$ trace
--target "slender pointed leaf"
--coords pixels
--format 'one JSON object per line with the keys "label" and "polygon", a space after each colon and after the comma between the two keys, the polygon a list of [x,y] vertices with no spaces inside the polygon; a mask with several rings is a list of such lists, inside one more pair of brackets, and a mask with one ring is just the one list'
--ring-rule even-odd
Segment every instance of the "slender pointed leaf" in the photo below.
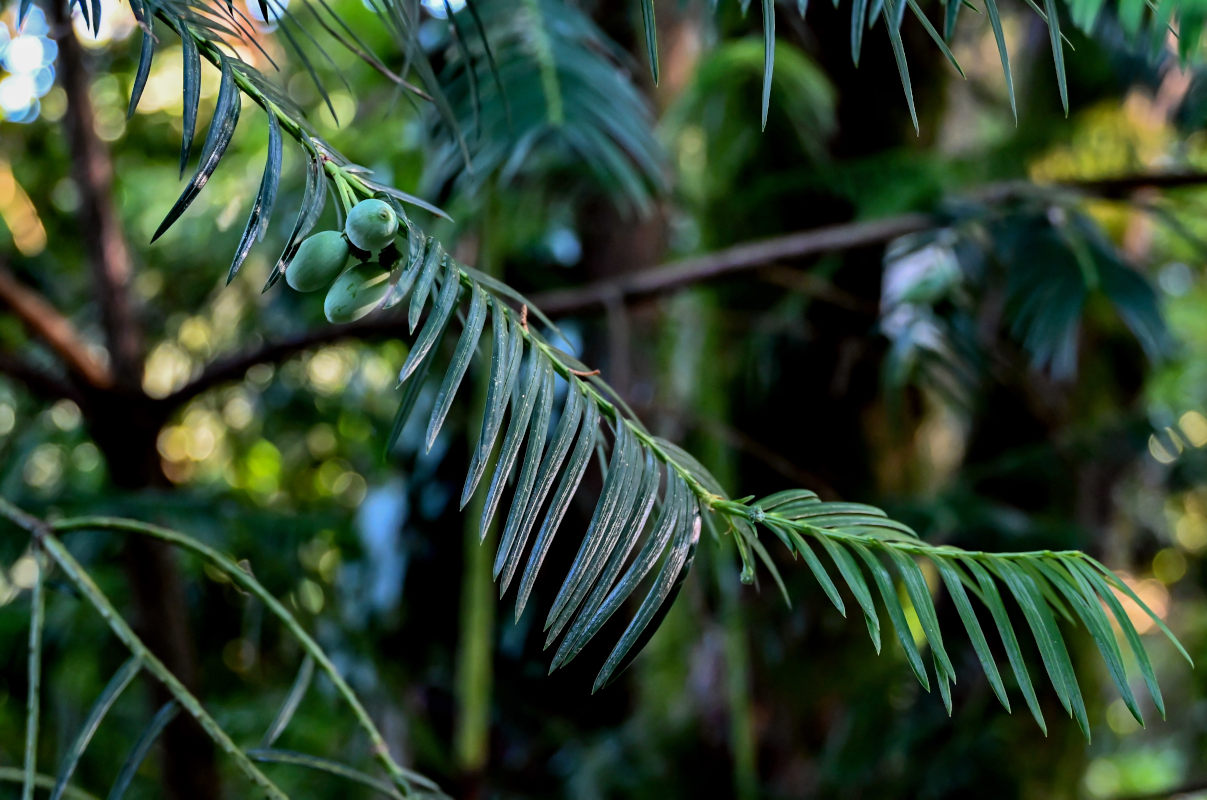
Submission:
{"label": "slender pointed leaf", "polygon": [[466,0],[466,6],[471,16],[483,47],[494,82],[504,107],[504,112],[510,128],[511,122],[511,110],[508,95],[505,89],[491,43],[480,15],[477,9],[475,0]]}
{"label": "slender pointed leaf", "polygon": [[1094,569],[1083,563],[1081,559],[1073,559],[1070,564],[1066,561],[1066,567],[1080,575],[1090,584],[1098,598],[1108,606],[1128,642],[1130,648],[1136,659],[1150,695],[1163,719],[1166,715],[1164,701],[1154,672],[1146,650],[1135,627],[1112,589]]}
{"label": "slender pointed leaf", "polygon": [[1013,82],[1008,50],[1000,16],[995,0],[985,0],[987,14],[995,39],[1001,61],[1012,112],[1016,123],[1018,118],[1017,102]]}
{"label": "slender pointed leaf", "polygon": [[[339,762],[289,750],[262,747],[248,751],[248,756],[254,760],[263,763],[273,763],[300,766],[347,778],[371,787],[392,797],[397,797],[399,793],[397,787],[350,768]],[[440,797],[447,797],[433,780],[418,772],[400,767],[400,771],[408,782],[428,792],[434,792]]]}
{"label": "slender pointed leaf", "polygon": [[781,529],[792,541],[794,550],[802,556],[816,579],[827,596],[842,616],[847,617],[846,608],[841,596],[825,568],[805,538],[793,529],[779,526],[773,523],[764,523],[774,530]]}
{"label": "slender pointed leaf", "polygon": [[385,446],[385,452],[389,452],[399,439],[422,392],[428,375],[435,360],[427,357],[421,363],[408,380],[406,385]]}
{"label": "slender pointed leaf", "polygon": [[[868,0],[853,0],[852,4],[851,35],[851,49],[853,62],[858,65],[860,57],[863,37],[868,8]],[[838,0],[834,0],[837,8]]]}
{"label": "slender pointed leaf", "polygon": [[1126,706],[1138,723],[1143,727],[1144,720],[1135,697],[1127,681],[1126,671],[1116,639],[1102,606],[1090,587],[1080,575],[1047,563],[1045,559],[1037,559],[1031,566],[1045,577],[1050,584],[1066,597],[1070,605],[1090,633]]}
{"label": "slender pointed leaf", "polygon": [[[899,27],[894,25],[886,25],[887,30],[900,78],[906,98],[911,118],[916,134],[920,133],[909,70],[900,33]],[[895,3],[904,3],[906,0],[884,0],[887,12],[891,16],[895,17],[897,13]]]}
{"label": "slender pointed leaf", "polygon": [[470,91],[471,105],[473,112],[473,130],[480,130],[479,123],[481,104],[476,65],[469,50],[463,31],[449,0],[443,0],[445,12],[445,17],[449,25],[451,37],[465,66],[465,74]]}
{"label": "slender pointed leaf", "polygon": [[262,738],[260,744],[261,749],[271,747],[285,730],[303,700],[312,680],[314,672],[314,660],[308,654],[303,660],[296,677],[279,711]]}
{"label": "slender pointed leaf", "polygon": [[[607,566],[611,557],[621,539],[627,539],[630,544],[640,537],[657,498],[661,476],[656,459],[651,451],[637,444],[628,491],[622,494],[610,519],[605,521],[596,537],[585,537],[573,564],[546,619],[547,636],[546,647],[551,644],[570,621]],[[592,608],[583,609],[582,615],[589,618]],[[635,460],[643,454],[643,462]]]}
{"label": "slender pointed leaf", "polygon": [[[463,133],[452,108],[430,63],[416,41],[416,46],[407,48],[408,68],[414,68],[425,88],[429,91],[434,105],[456,141],[467,169],[472,169],[470,154]],[[411,25],[408,31],[408,36],[414,37],[415,26]],[[400,72],[404,74],[409,70],[405,69]]]}
{"label": "slender pointed leaf", "polygon": [[110,790],[107,800],[120,800],[125,794],[139,768],[148,755],[151,748],[159,736],[180,710],[180,706],[174,699],[160,707],[129,752]]}
{"label": "slender pointed leaf", "polygon": [[442,209],[417,196],[404,192],[393,186],[375,181],[365,176],[361,181],[365,186],[376,192],[387,195],[405,204],[417,207],[447,221],[452,221],[451,217]]}
{"label": "slender pointed leaf", "polygon": [[499,279],[482,272],[471,267],[465,266],[464,270],[469,276],[498,295],[511,300],[515,303],[527,308],[530,317],[534,317],[549,331],[551,336],[569,344],[569,340],[556,324],[524,295]]}
{"label": "slender pointed leaf", "polygon": [[46,580],[47,564],[41,548],[35,544],[33,551],[35,566],[34,583],[31,590],[27,664],[25,732],[24,743],[22,800],[32,800],[36,781],[41,697],[41,686],[43,674],[43,648],[46,602]]}
{"label": "slender pointed leaf", "polygon": [[423,326],[400,371],[399,384],[405,382],[428,356],[443,333],[456,307],[461,287],[458,278],[458,272],[455,266],[451,265],[447,269],[441,289],[432,311]]}
{"label": "slender pointed leaf", "polygon": [[92,706],[76,737],[63,757],[58,775],[49,800],[60,800],[64,795],[81,758],[110,708],[141,670],[142,662],[138,657],[132,656],[116,671]]}
{"label": "slender pointed leaf", "polygon": [[[584,415],[584,406],[594,407],[594,403],[584,399],[572,380],[561,418],[543,460],[533,493],[527,504],[506,563],[503,570],[502,587],[509,582],[522,555],[528,538],[570,448],[575,441],[581,422],[593,425],[597,422],[596,417]],[[537,573],[557,528],[542,526],[543,540],[539,535],[534,543],[517,596],[516,618],[520,616],[533,587]],[[593,439],[594,428],[584,428],[583,432]],[[581,452],[588,451],[585,445],[575,449]]]}
{"label": "slender pointed leaf", "polygon": [[955,677],[954,667],[944,647],[937,615],[927,582],[917,562],[911,557],[893,548],[887,548],[888,553],[895,563],[901,575],[908,595],[937,660],[949,676]]}
{"label": "slender pointed leaf", "polygon": [[1163,620],[1123,581],[1106,567],[1093,559],[1085,558],[1089,565],[1102,574],[1108,584],[1120,592],[1126,595],[1142,609],[1149,617],[1157,628],[1161,630],[1191,666],[1195,663],[1182,644],[1167,626]]}
{"label": "slender pointed leaf", "polygon": [[85,23],[85,28],[89,30],[92,28],[90,8],[86,0],[68,0],[67,6],[69,10],[74,6],[79,6],[81,17]]}
{"label": "slender pointed leaf", "polygon": [[970,641],[993,691],[1008,713],[1011,709],[1011,705],[995,661],[975,611],[964,588],[960,575],[949,561],[935,556],[932,560],[952,600],[969,636]]}
{"label": "slender pointed leaf", "polygon": [[786,605],[791,608],[791,597],[781,575],[770,554],[757,536],[752,534],[747,539],[751,551],[761,560],[780,592]]}
{"label": "slender pointed leaf", "polygon": [[[487,493],[480,524],[480,537],[484,538],[498,505],[504,486],[511,474],[538,398],[544,372],[548,367],[548,363],[535,352],[529,356],[529,369],[525,380],[517,384],[516,390],[512,395],[511,418]],[[501,563],[496,559],[496,567]]]}
{"label": "slender pointed leaf", "polygon": [[952,38],[957,21],[959,11],[962,5],[962,0],[945,0],[944,37],[949,40]]}
{"label": "slender pointed leaf", "polygon": [[[552,368],[546,360],[540,359],[542,366],[541,385],[534,418],[528,431],[524,457],[497,552],[494,568],[497,577],[510,556],[513,547],[524,545],[516,539],[521,527],[521,521],[534,490],[549,433],[555,389],[555,376]],[[509,581],[500,579],[499,591],[501,596],[506,591]]]}
{"label": "slender pointed leaf", "polygon": [[438,271],[444,260],[444,251],[440,244],[434,239],[430,239],[428,243],[428,250],[424,258],[423,265],[415,284],[408,308],[409,332],[414,333],[426,304]]}
{"label": "slender pointed leaf", "polygon": [[260,241],[266,232],[279,187],[282,162],[282,136],[280,126],[274,113],[268,113],[268,155],[258,192],[226,279],[228,284],[234,279],[255,242]]}
{"label": "slender pointed leaf", "polygon": [[1044,5],[1046,12],[1049,35],[1057,77],[1058,86],[1063,109],[1067,117],[1069,111],[1067,78],[1064,60],[1061,31],[1058,11],[1054,0],[1045,0]]}
{"label": "slender pointed leaf", "polygon": [[865,532],[882,531],[903,535],[908,541],[916,540],[916,535],[911,528],[891,518],[858,514],[846,514],[836,513],[832,514],[818,513],[795,518],[813,527],[832,530]]}
{"label": "slender pointed leaf", "polygon": [[[834,502],[822,502],[818,500],[802,499],[784,503],[773,510],[775,514],[790,520],[805,521],[812,525],[815,518],[849,515],[887,520],[887,515],[881,510],[875,507],[858,503]],[[900,523],[895,524],[903,528]]]}
{"label": "slender pointed leaf", "polygon": [[763,31],[764,39],[764,65],[761,104],[761,126],[764,131],[767,124],[771,88],[773,79],[775,51],[775,7],[774,0],[762,0]]}
{"label": "slender pointed leaf", "polygon": [[971,558],[965,558],[960,562],[966,565],[979,585],[982,599],[990,611],[1000,635],[1017,682],[1032,714],[1042,731],[1047,735],[1047,728],[1016,636],[1008,614],[992,577],[977,561]]}
{"label": "slender pointed leaf", "polygon": [[540,568],[540,561],[533,562],[539,549],[542,559],[565,514],[590,462],[590,456],[599,435],[599,411],[594,403],[588,402],[576,444],[571,454],[539,531],[533,553],[530,559],[530,567],[534,572]]}
{"label": "slender pointed leaf", "polygon": [[140,23],[143,27],[139,61],[134,80],[127,112],[127,119],[132,118],[136,110],[144,90],[149,73],[154,53],[154,47],[155,39],[153,31],[153,17],[149,17],[144,20],[140,19]]}
{"label": "slender pointed leaf", "polygon": [[951,717],[952,713],[952,699],[950,685],[954,680],[954,673],[949,673],[942,665],[939,660],[938,654],[932,651],[932,662],[935,668],[936,682],[939,688],[941,698],[948,716]]}
{"label": "slender pointed leaf", "polygon": [[867,29],[870,30],[874,27],[876,22],[880,17],[883,11],[884,0],[871,0],[867,14]]}
{"label": "slender pointed leaf", "polygon": [[182,47],[182,66],[183,86],[182,101],[183,117],[182,138],[179,171],[182,178],[191,153],[196,127],[200,100],[201,72],[200,56],[197,44],[189,27],[183,23],[180,27],[180,36]]}
{"label": "slender pointed leaf", "polygon": [[643,21],[644,35],[647,55],[654,85],[658,85],[660,78],[659,59],[657,37],[657,30],[655,16],[654,0],[641,0],[641,10]]}
{"label": "slender pointed leaf", "polygon": [[[913,14],[917,17],[925,30],[948,61],[962,77],[966,78],[965,73],[943,38],[933,26],[915,0],[905,0]],[[951,5],[958,8],[958,4],[953,0]]]}
{"label": "slender pointed leaf", "polygon": [[1085,718],[1084,705],[1063,640],[1050,609],[1046,603],[1037,583],[1039,579],[1008,560],[990,560],[986,563],[1008,587],[1018,603],[1031,629],[1046,669],[1059,699],[1067,711],[1076,718],[1088,737],[1088,722]]}
{"label": "slender pointed leaf", "polygon": [[[586,532],[583,537],[579,552],[571,569],[570,576],[575,575],[581,564],[585,551],[614,511],[627,484],[633,480],[634,476],[633,460],[638,451],[637,444],[630,430],[622,424],[618,426],[605,479]],[[550,613],[552,615],[559,611],[561,602],[565,599],[565,584],[555,600]]]}
{"label": "slender pointed leaf", "polygon": [[801,489],[791,489],[778,492],[763,498],[752,504],[763,511],[770,511],[775,510],[787,504],[800,502],[804,503],[811,502],[816,503],[820,502],[815,492]]}
{"label": "slender pointed leaf", "polygon": [[689,491],[681,479],[671,475],[658,521],[654,525],[653,531],[646,539],[641,549],[625,573],[593,612],[588,623],[575,635],[575,646],[562,656],[562,664],[571,661],[582,646],[593,637],[636,589],[657,563],[674,534],[679,528],[680,515],[686,512],[686,498]]}
{"label": "slender pointed leaf", "polygon": [[310,153],[309,157],[305,184],[301,202],[295,223],[280,257],[274,266],[262,291],[268,291],[284,274],[300,247],[301,243],[316,223],[323,209],[325,196],[322,191],[323,175],[322,165],[316,154]]}
{"label": "slender pointed leaf", "polygon": [[848,545],[863,559],[876,584],[896,635],[906,655],[907,661],[918,680],[926,690],[930,692],[930,683],[928,673],[915,643],[890,574],[887,569],[873,552],[859,542],[852,542]]}
{"label": "slender pointed leaf", "polygon": [[688,500],[690,510],[684,510],[674,541],[663,562],[662,569],[646,597],[597,676],[593,686],[593,692],[605,686],[613,676],[620,673],[632,660],[669,610],[689,570],[699,538],[701,527],[700,513],[693,500]]}
{"label": "slender pointed leaf", "polygon": [[180,197],[159,226],[152,238],[153,243],[174,223],[193,201],[204,187],[223,156],[233,136],[239,118],[241,93],[235,82],[232,68],[228,61],[223,61],[221,82],[214,114],[203,149],[201,161],[195,174]]}
{"label": "slender pointed leaf", "polygon": [[485,471],[504,419],[508,399],[512,394],[519,372],[524,350],[524,341],[518,321],[509,318],[498,299],[492,297],[492,324],[494,328],[494,346],[481,430],[467,475],[459,506],[463,509],[476,489]]}
{"label": "slender pointed leaf", "polygon": [[594,626],[599,610],[613,589],[617,578],[643,533],[647,522],[656,503],[662,468],[657,462],[654,468],[657,472],[652,497],[648,498],[647,503],[636,507],[637,512],[624,529],[629,533],[621,539],[621,545],[613,549],[603,573],[595,581],[590,594],[577,614],[554,658],[554,665],[565,663],[576,655],[585,645],[592,634],[587,632]]}
{"label": "slender pointed leaf", "polygon": [[487,296],[476,282],[472,287],[470,307],[464,328],[458,342],[451,362],[437,394],[435,406],[431,416],[425,436],[425,450],[430,450],[450,409],[457,390],[462,381],[472,359],[485,324],[488,307]]}
{"label": "slender pointed leaf", "polygon": [[[292,17],[287,12],[279,18],[275,31],[284,37],[307,73],[323,101],[334,122],[338,125],[340,122],[329,94],[309,56],[310,48],[303,47],[291,30]],[[312,48],[322,54],[329,64],[334,64],[322,46]],[[313,36],[303,27],[299,25],[299,30],[308,38],[314,41]],[[341,73],[337,72],[347,87],[348,83]]]}
{"label": "slender pointed leaf", "polygon": [[403,264],[397,267],[397,276],[381,304],[381,309],[388,309],[397,305],[407,298],[418,277],[423,265],[426,248],[426,237],[416,229],[411,229],[408,233],[408,241],[407,254]]}
{"label": "slender pointed leaf", "polygon": [[881,651],[880,622],[872,598],[870,590],[855,561],[842,545],[826,536],[818,536],[819,540],[835,564],[863,612],[867,627],[877,653]]}

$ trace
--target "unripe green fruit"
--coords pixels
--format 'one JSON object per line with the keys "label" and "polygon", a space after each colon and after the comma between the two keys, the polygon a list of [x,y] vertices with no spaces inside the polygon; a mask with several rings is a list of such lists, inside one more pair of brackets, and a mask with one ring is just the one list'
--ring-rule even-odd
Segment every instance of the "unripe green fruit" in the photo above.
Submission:
{"label": "unripe green fruit", "polygon": [[295,290],[305,292],[315,291],[329,287],[343,269],[349,256],[349,247],[339,231],[323,231],[309,237],[303,241],[285,272],[286,281]]}
{"label": "unripe green fruit", "polygon": [[349,212],[345,227],[345,233],[352,244],[363,250],[374,252],[381,250],[392,242],[398,229],[398,218],[394,210],[385,202],[375,199],[368,199],[360,202]]}
{"label": "unripe green fruit", "polygon": [[324,301],[324,309],[327,319],[332,322],[349,322],[361,318],[373,310],[382,300],[390,289],[389,274],[379,263],[370,262],[354,266],[340,275],[331,286]]}

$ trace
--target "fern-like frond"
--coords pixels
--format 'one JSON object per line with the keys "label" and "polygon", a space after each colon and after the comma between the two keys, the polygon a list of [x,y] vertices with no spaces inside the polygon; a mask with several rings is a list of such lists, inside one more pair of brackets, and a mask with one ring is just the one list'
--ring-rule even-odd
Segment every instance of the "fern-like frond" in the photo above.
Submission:
{"label": "fern-like frond", "polygon": [[[370,787],[389,797],[445,797],[433,781],[399,765],[366,709],[325,652],[293,616],[247,569],[205,544],[185,534],[136,521],[102,517],[68,518],[49,523],[32,517],[0,497],[0,518],[24,530],[30,537],[32,551],[38,567],[32,593],[25,761],[22,771],[0,772],[0,781],[16,780],[24,784],[23,798],[32,798],[34,787],[49,788],[51,799],[91,796],[70,785],[78,763],[121,693],[144,671],[163,686],[172,699],[159,708],[133,742],[110,787],[109,800],[125,797],[155,742],[173,718],[182,713],[192,717],[215,746],[264,797],[288,800],[288,796],[257,765],[263,763],[284,764],[321,771]],[[282,707],[257,748],[243,748],[162,661],[154,655],[63,542],[59,535],[77,531],[104,531],[149,537],[196,557],[259,602],[308,655]],[[83,603],[92,608],[131,655],[101,691],[61,760],[56,779],[37,773],[38,737],[47,577],[53,568],[75,592]],[[338,697],[368,739],[369,749],[389,779],[382,780],[340,762],[270,747],[292,718],[316,667],[328,678]]]}
{"label": "fern-like frond", "polygon": [[[1126,687],[1111,630],[1117,624],[1134,650],[1158,710],[1164,707],[1136,630],[1114,596],[1117,590],[1140,600],[1105,567],[1075,551],[995,554],[928,545],[906,526],[867,505],[822,502],[810,492],[796,489],[756,501],[730,499],[705,468],[683,450],[651,434],[596,373],[553,346],[536,325],[547,320],[509,287],[459,263],[403,213],[403,203],[422,203],[349,163],[315,136],[274,87],[161,6],[157,17],[177,33],[193,37],[200,56],[222,68],[223,86],[198,173],[172,213],[179,214],[208,178],[237,119],[240,93],[254,99],[311,157],[309,189],[292,239],[274,274],[285,268],[297,238],[317,216],[320,178],[327,181],[346,210],[362,197],[379,196],[394,204],[407,226],[407,252],[383,259],[392,272],[382,309],[407,303],[407,315],[418,334],[399,376],[404,389],[394,436],[413,409],[421,383],[436,361],[453,318],[468,300],[468,310],[424,437],[430,448],[490,322],[490,391],[462,500],[485,490],[483,529],[497,516],[504,522],[494,569],[505,589],[519,576],[516,613],[524,611],[571,499],[579,493],[594,450],[608,453],[602,488],[587,530],[575,538],[577,553],[567,574],[555,576],[559,589],[544,622],[555,668],[572,660],[632,596],[642,598],[595,680],[597,690],[628,662],[659,623],[688,573],[704,523],[732,534],[743,562],[743,580],[751,581],[760,560],[783,587],[760,533],[770,533],[804,560],[837,608],[845,613],[840,584],[855,598],[878,650],[882,635],[881,608],[918,679],[929,688],[932,673],[946,705],[956,676],[939,627],[931,589],[919,564],[929,563],[942,580],[997,693],[1008,704],[993,656],[970,600],[975,597],[992,618],[1017,681],[1036,718],[1043,724],[1006,599],[1020,610],[1060,703],[1086,728],[1085,709],[1057,618],[1086,625],[1132,709],[1140,713]],[[925,633],[930,668],[907,625],[911,606]],[[904,9],[901,0],[869,10],[870,18]],[[835,581],[814,549],[823,550],[838,573]],[[504,515],[503,498],[510,483],[513,487]],[[63,551],[54,554],[62,565],[71,557]],[[493,461],[490,482],[482,483]]]}
{"label": "fern-like frond", "polygon": [[1090,632],[1129,710],[1142,725],[1143,717],[1127,679],[1113,628],[1121,629],[1135,657],[1156,708],[1163,717],[1166,709],[1149,661],[1137,633],[1116,595],[1124,594],[1138,603],[1190,662],[1190,658],[1157,615],[1137,600],[1135,593],[1109,570],[1081,552],[984,553],[922,543],[908,528],[885,518],[880,510],[855,504],[821,502],[810,492],[789,491],[755,502],[757,522],[772,531],[789,550],[802,557],[841,613],[846,612],[834,582],[813,549],[819,546],[827,553],[863,611],[873,640],[879,650],[880,626],[860,560],[873,579],[894,630],[919,681],[929,689],[928,671],[903,615],[903,603],[894,585],[900,580],[933,654],[933,672],[950,713],[949,684],[957,678],[944,646],[932,593],[919,564],[930,563],[955,607],[995,694],[1006,709],[1012,708],[970,595],[990,613],[1018,685],[1037,723],[1046,730],[1018,639],[1002,597],[1004,593],[1021,610],[1050,682],[1062,704],[1089,737],[1084,704],[1058,622],[1080,623]]}
{"label": "fern-like frond", "polygon": [[[523,613],[552,541],[599,445],[611,450],[601,492],[568,573],[556,576],[560,587],[545,619],[546,647],[557,645],[551,666],[555,669],[573,659],[628,598],[644,587],[643,600],[597,676],[596,690],[612,677],[668,605],[690,565],[704,516],[731,530],[751,578],[756,558],[775,570],[758,531],[768,531],[804,561],[841,614],[847,610],[838,586],[844,584],[859,606],[877,651],[886,623],[921,684],[930,690],[932,675],[948,708],[955,671],[945,646],[930,585],[920,565],[929,564],[948,592],[999,700],[1011,708],[994,657],[970,599],[974,597],[991,616],[1016,680],[1040,726],[1045,727],[1006,600],[1020,610],[1057,698],[1088,735],[1085,707],[1057,619],[1081,624],[1091,633],[1129,709],[1142,721],[1139,707],[1128,685],[1113,629],[1121,629],[1133,650],[1156,707],[1164,715],[1164,704],[1135,629],[1115,597],[1116,590],[1138,600],[1127,586],[1102,565],[1079,552],[984,553],[926,544],[908,527],[867,504],[822,502],[812,492],[792,489],[754,502],[730,500],[702,466],[676,447],[653,436],[603,390],[597,377],[557,350],[524,319],[525,309],[506,304],[468,268],[442,253],[433,285],[421,302],[430,310],[399,376],[404,384],[430,365],[455,310],[469,297],[467,320],[441,386],[425,439],[428,448],[484,331],[487,303],[492,305],[490,393],[462,500],[476,492],[499,433],[506,427],[487,494],[482,531],[500,508],[503,485],[515,483],[496,558],[494,571],[504,593],[520,573],[515,615]],[[394,286],[418,285],[417,275],[432,269],[434,243],[414,228],[410,234],[423,241],[395,267]],[[929,665],[909,628],[910,608],[922,626],[930,652]],[[820,547],[837,571],[838,583],[817,555]],[[559,415],[553,411],[560,384],[566,394]],[[661,563],[656,578],[645,579]]]}
{"label": "fern-like frond", "polygon": [[[1196,59],[1206,13],[1199,0],[1168,0],[1158,3],[1147,0],[1120,0],[1109,12],[1105,0],[1043,0],[1042,8],[1035,0],[1023,0],[1048,28],[1056,81],[1065,113],[1069,110],[1065,50],[1072,47],[1066,34],[1062,32],[1062,15],[1086,36],[1093,36],[1103,13],[1114,13],[1127,40],[1137,50],[1156,54],[1166,47],[1167,33],[1177,32],[1177,55],[1184,64]],[[963,71],[949,48],[961,7],[966,5],[989,24],[995,39],[1012,112],[1017,120],[1018,112],[1007,41],[997,0],[984,0],[984,13],[974,0],[940,0],[942,33],[938,30],[919,0],[850,0],[849,35],[852,61],[859,64],[865,31],[883,23],[895,59],[908,109],[916,131],[918,123],[910,75],[901,33],[907,10],[962,77]],[[762,126],[766,126],[776,52],[775,0],[761,0],[764,56],[764,72],[761,111]],[[652,3],[640,0],[649,66],[656,83],[659,72],[657,46]],[[804,21],[809,3],[804,0],[793,3],[783,2]],[[750,0],[738,0],[744,15],[749,8]],[[844,0],[834,0],[836,9]]]}
{"label": "fern-like frond", "polygon": [[444,86],[458,129],[464,131],[470,154],[470,170],[466,170],[458,147],[452,140],[436,147],[428,164],[426,182],[438,190],[450,184],[471,192],[490,179],[506,185],[533,173],[547,176],[552,171],[586,169],[609,193],[640,212],[649,208],[652,194],[664,186],[667,169],[662,151],[653,134],[654,118],[648,101],[629,78],[630,59],[580,9],[559,0],[479,0],[474,6],[483,34],[475,39],[457,31],[455,15],[449,15],[453,46],[449,46]]}

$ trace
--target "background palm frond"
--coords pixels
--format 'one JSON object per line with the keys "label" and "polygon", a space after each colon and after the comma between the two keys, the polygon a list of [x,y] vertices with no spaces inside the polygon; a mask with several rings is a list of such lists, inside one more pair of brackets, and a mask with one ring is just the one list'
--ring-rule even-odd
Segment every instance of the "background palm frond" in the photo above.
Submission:
{"label": "background palm frond", "polygon": [[526,0],[520,3],[488,0],[472,4],[483,29],[480,38],[458,31],[457,19],[468,14],[449,15],[447,65],[442,81],[457,130],[462,130],[470,153],[468,170],[458,147],[447,137],[436,145],[427,169],[427,182],[435,192],[449,186],[470,194],[490,180],[504,187],[529,175],[581,171],[584,166],[599,184],[622,204],[642,212],[649,211],[652,195],[664,187],[667,170],[661,148],[652,133],[654,119],[648,101],[631,80],[631,59],[579,8],[554,0]]}
{"label": "background palm frond", "polygon": [[947,227],[897,240],[886,252],[880,326],[892,344],[884,375],[894,390],[911,383],[934,390],[957,408],[968,410],[1005,355],[987,346],[1000,338],[986,332],[998,328],[1025,356],[1031,368],[1062,382],[1071,380],[1077,371],[1086,321],[1104,306],[1126,328],[1147,358],[1155,363],[1170,353],[1170,336],[1159,306],[1156,290],[1148,278],[1127,262],[1096,225],[1075,207],[1037,198],[990,211],[980,207]]}
{"label": "background palm frond", "polygon": [[[1155,55],[1166,47],[1167,34],[1176,31],[1178,56],[1185,64],[1195,59],[1207,11],[1199,0],[1177,0],[1158,4],[1137,0],[1122,0],[1115,6],[1100,0],[1043,0],[1042,6],[1033,0],[1024,0],[1047,27],[1059,93],[1066,115],[1069,108],[1065,50],[1072,48],[1068,36],[1062,30],[1062,18],[1067,19],[1078,32],[1094,37],[1102,17],[1109,14],[1116,19],[1124,40],[1134,49]],[[895,60],[907,105],[916,130],[918,126],[912,83],[901,32],[907,11],[957,72],[964,74],[950,47],[962,5],[976,13],[962,16],[983,18],[990,25],[997,47],[1012,112],[1017,120],[1018,110],[1007,39],[997,0],[985,0],[983,9],[977,3],[946,0],[926,6],[918,0],[850,0],[850,45],[852,61],[858,66],[866,31],[880,24],[884,25]],[[760,4],[763,23],[763,85],[761,97],[762,126],[766,127],[777,51],[775,27],[776,2],[765,0]],[[640,2],[650,72],[657,82],[659,71],[653,4],[647,0]],[[805,20],[809,3],[783,1],[784,12]],[[743,15],[748,12],[749,0],[739,0]],[[932,21],[928,16],[936,11],[941,20]]]}

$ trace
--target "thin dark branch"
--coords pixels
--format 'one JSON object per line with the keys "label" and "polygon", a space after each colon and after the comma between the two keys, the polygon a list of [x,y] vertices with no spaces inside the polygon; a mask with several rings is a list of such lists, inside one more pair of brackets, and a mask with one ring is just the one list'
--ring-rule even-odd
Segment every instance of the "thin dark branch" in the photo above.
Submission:
{"label": "thin dark branch", "polygon": [[1126,198],[1138,191],[1147,189],[1164,191],[1182,188],[1200,187],[1207,183],[1207,172],[1199,171],[1178,171],[1162,173],[1140,173],[1065,183],[1065,187],[1090,195],[1106,199],[1119,199]]}
{"label": "thin dark branch", "polygon": [[70,399],[82,406],[82,395],[71,384],[57,376],[40,368],[10,352],[0,351],[0,375],[5,375],[21,383],[33,394],[44,400],[51,401],[62,399]]}
{"label": "thin dark branch", "polygon": [[927,214],[915,213],[873,221],[830,226],[742,244],[702,256],[626,273],[616,278],[568,289],[550,291],[531,298],[534,305],[550,315],[565,315],[605,305],[608,301],[658,293],[758,268],[775,261],[880,244],[901,236],[933,227],[937,218]]}
{"label": "thin dark branch", "polygon": [[175,409],[199,395],[217,386],[242,379],[249,369],[260,364],[279,363],[299,353],[346,339],[371,339],[389,335],[403,335],[407,330],[405,316],[393,313],[372,316],[358,322],[327,326],[278,340],[247,351],[220,358],[209,365],[193,380],[161,401],[171,409]]}
{"label": "thin dark branch", "polygon": [[[778,260],[879,245],[900,236],[930,228],[940,219],[933,214],[911,213],[875,221],[836,225],[740,245],[707,255],[631,273],[578,288],[550,291],[532,298],[534,305],[551,315],[565,315],[636,297],[660,292],[765,266]],[[241,379],[253,365],[279,362],[298,353],[341,340],[372,338],[406,332],[401,315],[374,315],[362,321],[312,330],[215,361],[191,382],[161,401],[173,409],[218,385]],[[1173,188],[1207,184],[1207,172],[1160,175],[1136,175],[1062,185],[1057,187],[1097,196],[1119,196],[1145,188]],[[1021,182],[991,184],[969,195],[984,202],[997,202],[1053,188]]]}
{"label": "thin dark branch", "polygon": [[143,337],[129,285],[132,275],[130,252],[113,201],[113,166],[110,153],[93,126],[94,114],[89,92],[90,80],[83,52],[71,23],[68,2],[48,3],[48,11],[53,17],[53,34],[59,46],[59,78],[67,99],[68,111],[63,117],[69,143],[73,177],[80,193],[79,231],[93,277],[115,381],[128,389],[141,386],[143,363]]}
{"label": "thin dark branch", "polygon": [[[778,261],[881,245],[898,237],[928,229],[942,223],[943,218],[935,214],[908,213],[878,220],[833,225],[737,245],[717,252],[632,272],[579,287],[549,291],[532,297],[533,304],[551,316],[562,316],[606,306],[610,302],[670,291],[681,287],[757,269]],[[1207,185],[1207,171],[1127,175],[1044,186],[1023,181],[1012,181],[990,184],[965,194],[973,201],[992,204],[1018,198],[1065,192],[1108,199],[1123,199],[1143,190],[1168,190]]]}
{"label": "thin dark branch", "polygon": [[112,384],[112,378],[107,367],[95,358],[77,332],[73,324],[39,293],[19,282],[7,268],[0,256],[0,303],[7,305],[18,318],[59,357],[67,368],[88,383],[101,389]]}

